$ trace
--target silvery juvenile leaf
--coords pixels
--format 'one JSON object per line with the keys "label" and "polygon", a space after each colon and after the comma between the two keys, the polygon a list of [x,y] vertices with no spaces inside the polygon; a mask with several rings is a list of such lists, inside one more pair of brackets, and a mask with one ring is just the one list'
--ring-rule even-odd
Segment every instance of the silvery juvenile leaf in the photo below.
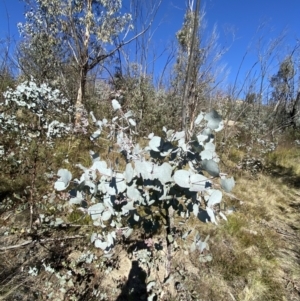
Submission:
{"label": "silvery juvenile leaf", "polygon": [[147,292],[150,292],[153,287],[154,287],[156,283],[153,279],[153,281],[150,281],[147,285]]}
{"label": "silvery juvenile leaf", "polygon": [[57,218],[56,217],[54,226],[58,226],[64,223],[64,220],[60,218]]}
{"label": "silvery juvenile leaf", "polygon": [[174,179],[175,183],[181,187],[186,188],[190,188],[190,178],[192,174],[190,171],[184,170],[177,170],[174,175]]}
{"label": "silvery juvenile leaf", "polygon": [[211,139],[212,134],[212,130],[210,128],[206,127],[207,128],[203,129],[202,134],[207,136]]}
{"label": "silvery juvenile leaf", "polygon": [[54,187],[57,191],[61,191],[67,188],[72,178],[72,176],[71,172],[66,169],[60,169],[57,174],[60,178],[55,182]]}
{"label": "silvery juvenile leaf", "polygon": [[91,239],[91,243],[92,243],[96,240],[98,236],[97,233],[92,233],[91,237],[90,241]]}
{"label": "silvery juvenile leaf", "polygon": [[148,203],[149,207],[150,206],[155,203],[155,200],[150,200]]}
{"label": "silvery juvenile leaf", "polygon": [[181,139],[179,139],[178,142],[178,147],[180,148],[185,152],[189,151],[188,150],[187,144],[185,143],[185,139],[183,138]]}
{"label": "silvery juvenile leaf", "polygon": [[148,139],[152,139],[154,137],[154,133],[150,133],[148,136]]}
{"label": "silvery juvenile leaf", "polygon": [[195,124],[198,125],[199,125],[201,121],[202,121],[204,117],[203,113],[200,113],[197,117],[195,121]]}
{"label": "silvery juvenile leaf", "polygon": [[171,182],[172,180],[172,179],[171,175],[173,170],[170,164],[166,162],[165,162],[160,166],[159,165],[158,169],[156,177],[163,185],[168,182]]}
{"label": "silvery juvenile leaf", "polygon": [[134,208],[133,200],[132,202],[128,202],[127,204],[122,207],[122,210],[127,210],[125,211],[132,210],[136,210],[135,206]]}
{"label": "silvery juvenile leaf", "polygon": [[194,204],[193,207],[193,213],[195,216],[196,218],[198,216],[199,210],[198,204]]}
{"label": "silvery juvenile leaf", "polygon": [[94,162],[92,167],[91,168],[92,170],[96,170],[97,169],[101,175],[105,176],[106,177],[111,177],[113,173],[112,171],[113,170],[109,168],[105,168],[106,162],[104,161],[96,161],[98,162]]}
{"label": "silvery juvenile leaf", "polygon": [[112,102],[112,106],[115,111],[121,108],[121,106],[117,100],[115,99],[113,99]]}
{"label": "silvery juvenile leaf", "polygon": [[215,129],[215,132],[217,132],[221,131],[224,127],[224,123],[225,122],[221,121],[218,127],[218,128]]}
{"label": "silvery juvenile leaf", "polygon": [[134,229],[129,228],[126,230],[127,231],[122,234],[126,237],[124,238],[127,238],[132,234],[133,230]]}
{"label": "silvery juvenile leaf", "polygon": [[203,144],[208,138],[208,136],[207,135],[199,134],[198,136],[197,134],[197,139],[199,143],[199,144]]}
{"label": "silvery juvenile leaf", "polygon": [[212,142],[207,142],[204,147],[206,149],[204,150],[209,150],[213,152],[215,151],[215,144]]}
{"label": "silvery juvenile leaf", "polygon": [[69,201],[69,204],[81,204],[81,203],[84,199],[81,192],[79,191],[76,192],[76,197],[71,197]]}
{"label": "silvery juvenile leaf", "polygon": [[116,182],[117,192],[118,194],[124,192],[127,188],[127,187],[123,174],[118,174],[120,173],[116,174]]}
{"label": "silvery juvenile leaf", "polygon": [[211,160],[213,157],[214,152],[213,152],[209,150],[205,150],[200,153],[201,159],[202,160]]}
{"label": "silvery juvenile leaf", "polygon": [[101,241],[100,239],[96,239],[94,244],[96,248],[101,248],[99,249],[105,250],[108,246],[107,242],[105,241]]}
{"label": "silvery juvenile leaf", "polygon": [[136,122],[132,119],[131,118],[128,120],[129,122],[132,126],[136,126]]}
{"label": "silvery juvenile leaf", "polygon": [[100,159],[99,153],[95,153],[95,152],[90,150],[89,152],[92,160],[93,162],[93,163],[101,160]]}
{"label": "silvery juvenile leaf", "polygon": [[124,114],[125,118],[128,118],[133,116],[133,112],[130,110]]}
{"label": "silvery juvenile leaf", "polygon": [[207,244],[204,240],[204,242],[200,241],[196,244],[198,249],[199,249],[199,250],[201,254],[204,250],[205,249],[207,248]]}
{"label": "silvery juvenile leaf", "polygon": [[235,185],[235,182],[233,177],[226,179],[221,179],[221,186],[225,191],[229,193],[230,191],[231,193],[231,191]]}
{"label": "silvery juvenile leaf", "polygon": [[162,139],[161,138],[157,136],[153,136],[149,142],[149,145],[151,149],[152,150],[156,152],[160,152],[159,146],[160,148],[162,141]]}
{"label": "silvery juvenile leaf", "polygon": [[218,165],[214,160],[210,159],[211,160],[203,159],[202,163],[201,161],[202,167],[203,169],[208,172],[208,174],[214,177],[215,177],[219,176],[220,172]]}
{"label": "silvery juvenile leaf", "polygon": [[216,218],[215,220],[215,215],[213,211],[210,207],[206,207],[206,210],[210,218],[211,222],[217,225]]}
{"label": "silvery juvenile leaf", "polygon": [[54,189],[58,191],[62,191],[67,188],[66,184],[64,184],[66,183],[58,180],[57,180],[54,185]]}
{"label": "silvery juvenile leaf", "polygon": [[91,195],[92,194],[93,194],[97,192],[97,187],[94,182],[93,182],[89,180],[85,181],[84,180],[84,185],[89,187]]}
{"label": "silvery juvenile leaf", "polygon": [[102,226],[102,223],[98,220],[94,220],[93,223],[94,226],[98,227]]}
{"label": "silvery juvenile leaf", "polygon": [[204,118],[204,119],[208,121],[207,127],[211,128],[213,130],[217,129],[222,121],[222,117],[219,115],[217,111],[213,110],[212,111],[206,114]]}
{"label": "silvery juvenile leaf", "polygon": [[126,168],[124,174],[126,182],[129,183],[132,181],[134,175],[134,171],[131,163],[127,163]]}
{"label": "silvery juvenile leaf", "polygon": [[214,190],[211,195],[210,194],[209,200],[207,204],[207,206],[212,208],[214,205],[220,203],[222,199],[222,192],[219,190]]}
{"label": "silvery juvenile leaf", "polygon": [[105,182],[105,189],[106,193],[110,195],[111,196],[112,196],[116,195],[116,191],[115,187],[110,185],[110,182]]}
{"label": "silvery juvenile leaf", "polygon": [[92,205],[92,206],[88,208],[88,213],[91,217],[94,220],[99,219],[97,218],[101,217],[101,213],[103,212],[105,208],[103,204],[102,203],[98,203],[94,205]]}
{"label": "silvery juvenile leaf", "polygon": [[210,182],[205,176],[198,174],[192,174],[190,178],[190,191],[202,191],[206,189],[207,189],[207,183],[211,183]]}
{"label": "silvery juvenile leaf", "polygon": [[[128,186],[127,191],[126,193],[128,198],[132,201],[139,201],[141,199],[141,195],[139,190],[137,189],[132,185],[133,186]],[[130,203],[132,203],[131,201]],[[131,208],[130,210],[132,210]]]}
{"label": "silvery juvenile leaf", "polygon": [[106,221],[110,219],[112,214],[111,213],[110,211],[104,211],[102,214],[102,220],[105,221]]}
{"label": "silvery juvenile leaf", "polygon": [[108,233],[107,238],[107,245],[110,246],[114,245],[114,239],[112,235],[110,234],[112,233]]}
{"label": "silvery juvenile leaf", "polygon": [[153,163],[146,161],[141,161],[137,160],[136,162],[135,160],[135,170],[137,175],[142,177],[144,179],[152,179],[152,172],[154,168],[154,163]]}
{"label": "silvery juvenile leaf", "polygon": [[100,138],[101,133],[101,129],[96,130],[90,137],[90,140],[94,140],[98,138],[99,136]]}
{"label": "silvery juvenile leaf", "polygon": [[167,140],[170,140],[172,137],[174,133],[174,130],[169,130],[166,132],[166,136]]}
{"label": "silvery juvenile leaf", "polygon": [[185,132],[183,131],[179,132],[176,132],[173,137],[172,141],[176,141],[182,139],[184,140],[185,138]]}

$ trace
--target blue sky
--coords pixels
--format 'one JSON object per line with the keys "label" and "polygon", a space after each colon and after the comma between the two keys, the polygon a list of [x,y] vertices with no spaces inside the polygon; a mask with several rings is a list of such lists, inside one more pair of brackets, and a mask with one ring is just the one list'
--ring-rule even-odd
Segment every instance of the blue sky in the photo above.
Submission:
{"label": "blue sky", "polygon": [[[222,63],[226,64],[231,73],[228,80],[232,82],[236,75],[243,56],[251,44],[252,46],[241,73],[243,74],[255,60],[255,48],[257,44],[257,39],[259,35],[264,35],[264,43],[277,36],[284,30],[288,31],[282,49],[282,53],[294,47],[300,37],[300,0],[294,0],[201,0],[201,7],[205,8],[208,27],[207,33],[209,33],[213,26],[217,25],[220,37],[219,40],[220,47],[230,47],[222,59]],[[153,39],[153,43],[158,50],[163,49],[168,42],[174,39],[176,32],[181,28],[185,11],[185,0],[164,0],[157,17],[157,23],[162,20],[160,27],[156,30]],[[16,25],[18,22],[23,21],[24,4],[18,0],[0,0],[0,40],[5,40],[9,35],[14,40],[18,40],[19,37]],[[161,60],[157,61],[156,72],[160,73],[166,57],[162,55]],[[261,32],[257,32],[258,26],[263,23],[267,23]]]}

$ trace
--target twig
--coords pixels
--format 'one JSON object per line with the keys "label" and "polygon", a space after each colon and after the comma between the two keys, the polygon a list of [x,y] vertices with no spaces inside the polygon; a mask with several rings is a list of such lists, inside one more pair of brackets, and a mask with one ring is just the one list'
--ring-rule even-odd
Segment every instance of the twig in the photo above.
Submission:
{"label": "twig", "polygon": [[4,247],[0,248],[0,251],[6,251],[8,250],[20,248],[28,245],[32,243],[37,243],[35,242],[44,243],[54,241],[61,241],[65,240],[72,239],[86,238],[86,236],[78,235],[73,235],[75,236],[71,236],[60,238],[51,238],[36,240],[28,240],[20,244],[8,246],[9,247]]}
{"label": "twig", "polygon": [[243,201],[234,195],[235,194],[224,192],[226,191],[222,191],[222,193],[231,198],[240,202],[244,202]]}
{"label": "twig", "polygon": [[286,277],[283,277],[283,279],[287,281],[287,286],[291,283],[293,287],[294,290],[299,294],[300,294],[300,286],[299,288],[297,282],[294,282],[296,281],[290,279]]}
{"label": "twig", "polygon": [[173,235],[172,230],[173,232],[174,222],[174,210],[172,206],[170,205],[167,212],[167,220],[168,224],[167,233],[167,250],[166,269],[166,278],[170,276],[171,272],[171,267],[172,263],[171,263],[173,255],[172,252],[173,251],[172,244],[174,242],[169,242],[168,234],[169,235]]}
{"label": "twig", "polygon": [[11,294],[16,291],[19,287],[25,284],[28,280],[29,279],[25,279],[24,281],[11,288],[4,296],[0,296],[0,301],[2,301],[3,299],[3,301],[7,300],[6,298]]}

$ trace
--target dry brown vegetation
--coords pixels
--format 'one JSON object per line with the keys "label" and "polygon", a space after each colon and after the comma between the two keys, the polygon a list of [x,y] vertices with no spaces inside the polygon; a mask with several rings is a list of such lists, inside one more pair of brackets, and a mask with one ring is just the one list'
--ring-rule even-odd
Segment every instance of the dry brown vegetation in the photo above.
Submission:
{"label": "dry brown vegetation", "polygon": [[[67,197],[58,193],[53,204],[40,203],[35,209],[35,213],[46,212],[53,215],[58,210],[65,215],[65,227],[53,228],[38,224],[37,214],[34,216],[36,223],[36,230],[28,233],[30,218],[29,208],[21,209],[22,201],[15,196],[14,206],[1,212],[0,300],[146,300],[147,296],[146,283],[153,280],[160,284],[164,292],[162,300],[237,300],[241,301],[274,300],[300,300],[300,255],[299,251],[300,197],[300,149],[295,146],[287,148],[279,145],[278,150],[268,155],[266,167],[256,175],[237,169],[235,173],[236,183],[233,193],[224,196],[225,212],[234,209],[232,213],[227,215],[228,221],[221,221],[218,226],[202,223],[194,218],[190,219],[186,225],[179,226],[175,217],[178,247],[174,251],[171,268],[173,277],[172,281],[165,283],[167,247],[164,242],[165,238],[165,231],[162,226],[150,235],[140,229],[127,241],[120,239],[112,257],[107,258],[90,244],[89,236],[93,229],[90,219],[79,210],[65,206]],[[196,252],[191,254],[180,237],[181,232],[193,228],[198,230],[202,237],[210,235],[209,245],[213,260],[205,263],[199,262]],[[83,141],[79,143],[74,140],[71,145],[67,142],[60,142],[54,157],[59,163],[71,152],[83,164],[89,165],[81,159]],[[138,262],[135,251],[146,249],[145,239],[150,237],[160,248],[156,250],[150,246],[147,250],[153,254],[153,261],[158,270]],[[235,167],[242,154],[230,150],[223,159],[225,165]],[[89,251],[96,256],[91,264],[86,262],[81,257]],[[28,271],[35,266],[39,271],[38,276],[29,275]],[[52,267],[56,272],[45,272],[44,265]],[[52,182],[47,182],[47,188],[51,190]],[[89,145],[85,145],[87,153]]]}

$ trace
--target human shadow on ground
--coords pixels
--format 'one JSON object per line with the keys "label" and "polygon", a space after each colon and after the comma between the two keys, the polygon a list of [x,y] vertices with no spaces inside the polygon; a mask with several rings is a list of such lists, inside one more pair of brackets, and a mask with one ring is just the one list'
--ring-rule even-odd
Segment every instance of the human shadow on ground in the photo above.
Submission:
{"label": "human shadow on ground", "polygon": [[139,265],[138,261],[132,261],[132,266],[128,276],[127,282],[123,285],[122,291],[115,301],[134,301],[141,300],[139,301],[147,300],[148,297],[146,283],[146,277],[147,277],[146,273]]}

